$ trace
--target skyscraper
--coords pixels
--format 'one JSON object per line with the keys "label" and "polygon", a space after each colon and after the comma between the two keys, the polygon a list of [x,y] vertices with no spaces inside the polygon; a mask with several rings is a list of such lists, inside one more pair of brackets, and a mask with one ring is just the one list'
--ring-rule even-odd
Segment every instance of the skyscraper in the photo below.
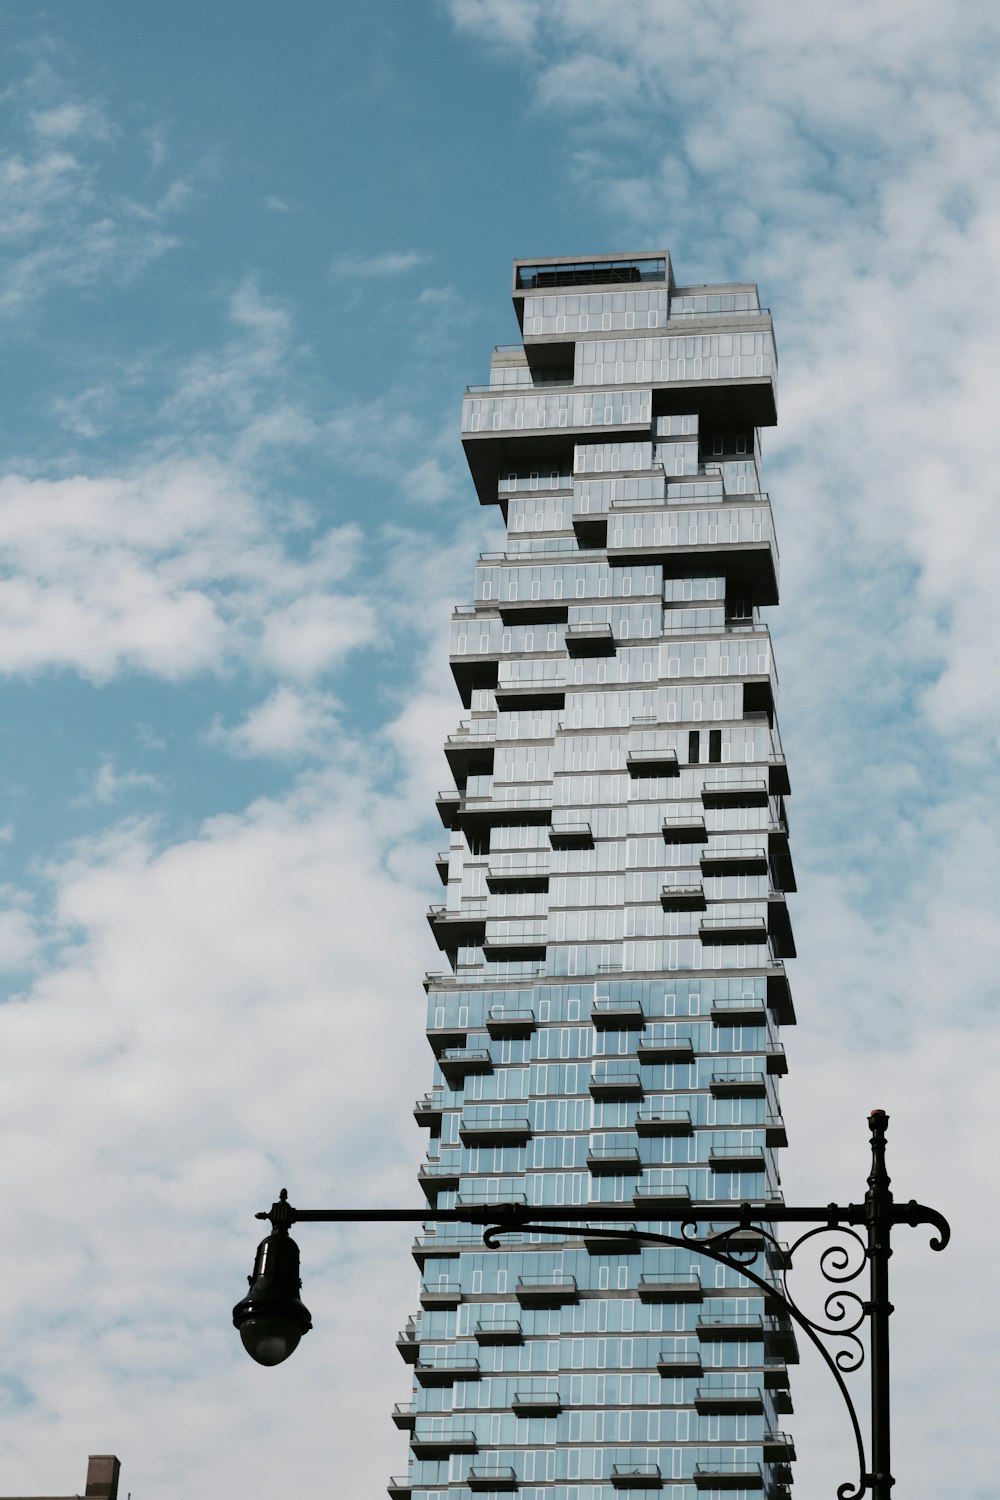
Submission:
{"label": "skyscraper", "polygon": [[[795,1020],[783,960],[795,953],[785,894],[794,889],[785,801],[790,790],[775,717],[777,680],[762,608],[778,602],[778,548],[759,470],[759,428],[775,423],[776,359],[770,318],[751,284],[675,287],[666,252],[609,258],[515,263],[513,296],[523,340],[494,350],[489,385],[468,390],[462,437],[480,503],[498,506],[508,529],[502,549],[478,559],[474,602],[454,612],[450,664],[468,716],[444,747],[454,780],[437,799],[450,842],[437,861],[448,899],[429,916],[447,967],[426,979],[434,1083],[414,1111],[430,1137],[419,1179],[431,1204],[631,1202],[637,1224],[676,1231],[687,1205],[779,1200],[781,1026]],[[600,1500],[785,1494],[793,1451],[779,1418],[791,1409],[786,1366],[797,1356],[791,1328],[738,1274],[681,1249],[621,1247],[570,1228],[563,1239],[526,1234],[490,1251],[475,1226],[428,1225],[415,1243],[422,1307],[398,1341],[414,1372],[413,1399],[394,1415],[410,1436],[410,1470],[389,1492],[408,1500],[457,1500],[516,1492],[521,1500]]]}

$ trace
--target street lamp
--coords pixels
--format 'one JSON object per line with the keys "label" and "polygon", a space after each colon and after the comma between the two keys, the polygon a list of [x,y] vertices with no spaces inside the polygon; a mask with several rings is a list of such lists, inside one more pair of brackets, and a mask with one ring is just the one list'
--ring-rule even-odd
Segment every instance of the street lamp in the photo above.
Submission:
{"label": "street lamp", "polygon": [[[869,1116],[872,1162],[863,1203],[802,1207],[744,1202],[729,1210],[712,1207],[686,1209],[678,1236],[605,1225],[636,1219],[634,1204],[612,1203],[536,1208],[513,1203],[460,1208],[298,1210],[288,1203],[285,1190],[269,1210],[255,1216],[272,1224],[272,1232],[258,1247],[249,1293],[233,1310],[233,1321],[249,1354],[261,1365],[278,1364],[290,1355],[311,1326],[311,1316],[299,1298],[299,1251],[287,1232],[292,1222],[462,1222],[484,1226],[484,1244],[497,1249],[502,1235],[513,1232],[564,1235],[568,1224],[586,1224],[588,1238],[605,1236],[612,1242],[681,1247],[736,1271],[774,1301],[795,1321],[819,1352],[835,1380],[850,1415],[857,1448],[859,1475],[857,1483],[846,1482],[837,1487],[838,1500],[891,1500],[889,1319],[894,1309],[889,1299],[888,1271],[892,1228],[899,1224],[935,1226],[930,1248],[940,1252],[950,1240],[950,1226],[940,1213],[913,1200],[896,1205],[884,1161],[888,1114],[876,1109]],[[826,1295],[821,1318],[813,1318],[799,1307],[788,1291],[785,1275],[800,1247],[824,1235],[841,1236],[821,1250],[818,1269],[834,1290]],[[858,1332],[866,1318],[869,1323],[871,1419],[870,1462],[866,1458],[860,1422],[843,1376],[860,1368],[866,1354]],[[769,1226],[777,1224],[811,1224],[788,1248],[778,1243]],[[767,1251],[781,1278],[780,1289],[750,1268],[761,1251]],[[869,1298],[865,1299],[850,1287],[868,1265]],[[711,1232],[699,1237],[698,1226],[709,1226]],[[841,1341],[833,1354],[826,1341]]]}

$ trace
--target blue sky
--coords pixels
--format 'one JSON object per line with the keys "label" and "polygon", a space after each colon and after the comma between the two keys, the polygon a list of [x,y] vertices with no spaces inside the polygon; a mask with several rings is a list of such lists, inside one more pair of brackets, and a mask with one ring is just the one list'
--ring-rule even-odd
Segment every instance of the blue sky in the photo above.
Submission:
{"label": "blue sky", "polygon": [[[669,247],[679,281],[757,280],[775,315],[781,359],[779,429],[765,436],[765,467],[782,545],[783,602],[773,621],[794,793],[798,1030],[789,1036],[787,1196],[818,1201],[861,1194],[866,1110],[889,1108],[896,1189],[950,1211],[959,1234],[944,1259],[915,1234],[896,1255],[898,1472],[915,1500],[946,1492],[962,1450],[964,1495],[994,1493],[988,1397],[998,1331],[973,1267],[996,1246],[996,1212],[963,1206],[989,1181],[997,1059],[1000,683],[995,669],[1000,548],[997,488],[998,23],[991,7],[877,0],[834,8],[627,0],[371,0],[365,7],[259,3],[127,7],[2,5],[0,313],[5,352],[0,424],[0,980],[0,1130],[6,1276],[19,1292],[0,1313],[0,1489],[44,1494],[79,1486],[87,1452],[118,1451],[136,1500],[337,1488],[377,1493],[406,1456],[387,1411],[408,1392],[393,1336],[415,1304],[416,1276],[402,1234],[301,1234],[316,1332],[281,1371],[251,1369],[227,1324],[255,1242],[251,1213],[285,1183],[299,1202],[413,1203],[420,1141],[409,1106],[428,1078],[420,978],[436,957],[422,912],[435,895],[433,790],[448,779],[439,743],[460,716],[443,649],[450,605],[470,597],[474,556],[493,534],[462,467],[457,412],[463,384],[484,379],[492,344],[516,337],[508,293],[512,257]],[[805,1494],[849,1477],[846,1440],[821,1381],[804,1366],[794,1422]]]}

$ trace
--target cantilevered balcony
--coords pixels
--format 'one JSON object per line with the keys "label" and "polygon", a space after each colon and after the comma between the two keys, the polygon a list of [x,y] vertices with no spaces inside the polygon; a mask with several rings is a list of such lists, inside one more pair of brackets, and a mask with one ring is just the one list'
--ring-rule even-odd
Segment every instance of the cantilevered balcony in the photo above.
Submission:
{"label": "cantilevered balcony", "polygon": [[418,1181],[430,1203],[434,1203],[440,1191],[457,1188],[461,1169],[456,1165],[443,1163],[439,1161],[426,1161],[418,1167]]}
{"label": "cantilevered balcony", "polygon": [[392,1419],[397,1428],[407,1431],[412,1431],[414,1427],[416,1410],[416,1403],[411,1402],[407,1403],[396,1403],[393,1408]]}
{"label": "cantilevered balcony", "polygon": [[749,945],[766,943],[768,934],[767,919],[761,916],[722,917],[709,915],[699,921],[698,934],[701,942],[706,945]]}
{"label": "cantilevered balcony", "polygon": [[526,1004],[521,1006],[501,1005],[491,1007],[487,1013],[487,1029],[491,1038],[498,1039],[507,1037],[525,1039],[535,1031],[537,1024],[535,1010]]}
{"label": "cantilevered balcony", "polygon": [[642,1098],[643,1090],[638,1065],[616,1062],[612,1063],[595,1062],[589,1088],[593,1099],[620,1101]]}
{"label": "cantilevered balcony", "polygon": [[701,1414],[729,1414],[740,1415],[761,1414],[764,1409],[764,1396],[761,1387],[737,1383],[730,1377],[709,1377],[696,1388],[694,1399],[695,1409]]}
{"label": "cantilevered balcony", "polygon": [[462,795],[456,787],[442,789],[436,795],[435,802],[439,815],[444,826],[449,829],[453,826],[462,801]]}
{"label": "cantilevered balcony", "polygon": [[689,1064],[694,1061],[694,1047],[690,1035],[677,1034],[676,1023],[652,1023],[647,1026],[636,1047],[637,1056],[641,1063],[666,1063]]}
{"label": "cantilevered balcony", "polygon": [[520,1276],[515,1287],[516,1300],[524,1307],[555,1307],[574,1303],[579,1300],[579,1291],[575,1276],[558,1273],[533,1273]]}
{"label": "cantilevered balcony", "polygon": [[700,1302],[704,1295],[699,1271],[689,1271],[684,1273],[641,1274],[638,1287],[639,1300],[646,1303]]}
{"label": "cantilevered balcony", "polygon": [[492,1072],[494,1066],[492,1057],[488,1048],[480,1046],[445,1048],[438,1060],[442,1073],[450,1080],[461,1079],[470,1074]]}
{"label": "cantilevered balcony", "polygon": [[495,855],[491,858],[486,877],[487,888],[492,893],[525,891],[530,892],[546,891],[549,886],[549,871],[547,853],[541,860],[537,855],[518,859],[505,855]]}
{"label": "cantilevered balcony", "polygon": [[702,792],[702,800],[705,808],[720,808],[734,806],[747,806],[762,807],[767,806],[770,791],[768,779],[757,776],[743,778],[725,773],[706,776]]}
{"label": "cantilevered balcony", "polygon": [[763,1489],[764,1480],[761,1465],[751,1460],[725,1460],[721,1459],[695,1464],[693,1475],[696,1489]]}
{"label": "cantilevered balcony", "polygon": [[472,1465],[466,1474],[466,1481],[470,1490],[477,1492],[485,1491],[496,1492],[513,1492],[519,1487],[516,1472],[513,1467],[500,1465],[480,1466]]}
{"label": "cantilevered balcony", "polygon": [[641,1029],[645,1023],[645,1017],[641,1003],[636,1000],[622,1000],[605,997],[599,997],[594,1000],[591,1010],[591,1022],[596,1029],[608,1031]]}
{"label": "cantilevered balcony", "polygon": [[464,1146],[522,1146],[531,1136],[531,1125],[525,1107],[506,1104],[473,1104],[467,1107],[459,1123],[459,1138]]}
{"label": "cantilevered balcony", "polygon": [[737,996],[717,996],[712,1000],[711,1018],[716,1026],[761,1025],[766,1024],[767,1006],[764,995],[748,994]]}
{"label": "cantilevered balcony", "polygon": [[721,842],[712,844],[702,850],[699,859],[702,874],[765,874],[768,869],[768,852],[765,845],[758,843],[732,843]]}
{"label": "cantilevered balcony", "polygon": [[450,951],[460,947],[481,945],[485,936],[486,926],[486,901],[464,903],[460,909],[451,909],[441,905],[429,907],[427,918],[439,948],[443,951]]}
{"label": "cantilevered balcony", "polygon": [[674,813],[668,812],[661,823],[664,841],[669,844],[687,844],[706,843],[709,837],[703,814],[688,811]]}
{"label": "cantilevered balcony", "polygon": [[693,1130],[692,1119],[690,1110],[674,1104],[652,1103],[643,1105],[636,1111],[635,1126],[637,1134],[645,1136],[690,1136]]}
{"label": "cantilevered balcony", "polygon": [[633,1203],[642,1216],[648,1217],[654,1212],[659,1216],[682,1211],[692,1201],[688,1184],[673,1180],[662,1169],[648,1168],[636,1187],[633,1197]]}
{"label": "cantilevered balcony", "polygon": [[587,1165],[592,1175],[638,1175],[641,1169],[638,1146],[625,1136],[621,1141],[592,1147],[587,1152]]}
{"label": "cantilevered balcony", "polygon": [[764,1172],[766,1164],[764,1146],[721,1146],[709,1148],[709,1166],[712,1171],[719,1172],[747,1171],[754,1172]]}
{"label": "cantilevered balcony", "polygon": [[[608,624],[578,624],[567,627],[565,638],[568,656],[576,658],[614,655],[616,648],[612,627]],[[606,525],[606,518],[602,518],[601,524]]]}
{"label": "cantilevered balcony", "polygon": [[563,1405],[557,1381],[537,1381],[519,1387],[512,1398],[511,1406],[515,1414],[525,1417],[555,1415],[562,1411]]}
{"label": "cantilevered balcony", "polygon": [[697,1337],[702,1341],[713,1342],[739,1340],[762,1341],[764,1337],[764,1318],[760,1314],[744,1312],[717,1312],[705,1311],[698,1315],[695,1329]]}
{"label": "cantilevered balcony", "polygon": [[657,1363],[658,1372],[663,1376],[682,1377],[687,1378],[700,1376],[702,1372],[702,1362],[699,1346],[693,1337],[684,1336],[663,1339]]}
{"label": "cantilevered balcony", "polygon": [[575,848],[592,848],[594,844],[592,828],[590,821],[582,816],[572,820],[554,817],[549,830],[549,841],[552,849]]}
{"label": "cantilevered balcony", "polygon": [[416,1421],[410,1444],[414,1456],[419,1459],[447,1457],[450,1453],[474,1453],[478,1451],[478,1443],[473,1429],[431,1419],[421,1414]]}
{"label": "cantilevered balcony", "polygon": [[415,1102],[413,1111],[417,1125],[440,1129],[443,1109],[443,1090],[439,1087],[430,1091]]}
{"label": "cantilevered balcony", "polygon": [[706,909],[706,898],[703,884],[699,882],[682,884],[666,884],[661,888],[660,897],[661,907],[666,911],[702,911]]}
{"label": "cantilevered balcony", "polygon": [[710,1077],[710,1091],[716,1097],[764,1097],[766,1093],[766,1076],[763,1068],[756,1067],[746,1068],[733,1067],[716,1069]]}
{"label": "cantilevered balcony", "polygon": [[784,894],[771,894],[768,899],[767,912],[768,930],[771,940],[772,950],[777,958],[794,958],[796,954],[796,946]]}
{"label": "cantilevered balcony", "polygon": [[416,1321],[411,1318],[397,1336],[396,1343],[397,1349],[406,1364],[414,1365],[419,1357],[419,1339]]}
{"label": "cantilevered balcony", "polygon": [[617,1490],[646,1490],[662,1488],[663,1480],[659,1466],[654,1463],[627,1463],[613,1463],[610,1476],[612,1487]]}
{"label": "cantilevered balcony", "polygon": [[451,1348],[445,1353],[438,1354],[433,1360],[418,1359],[414,1366],[414,1371],[418,1384],[424,1387],[449,1385],[459,1381],[474,1381],[480,1379],[480,1364],[476,1353]]}
{"label": "cantilevered balcony", "polygon": [[460,1282],[439,1278],[426,1281],[420,1291],[421,1306],[425,1309],[451,1309],[456,1307],[462,1302],[462,1292]]}
{"label": "cantilevered balcony", "polygon": [[412,1492],[412,1485],[408,1476],[393,1476],[389,1481],[386,1488],[391,1500],[411,1500]]}
{"label": "cantilevered balcony", "polygon": [[765,1053],[767,1074],[782,1076],[787,1075],[788,1069],[787,1060],[784,1045],[778,1042],[768,1042]]}
{"label": "cantilevered balcony", "polygon": [[486,1346],[523,1343],[524,1336],[521,1321],[514,1317],[493,1317],[477,1321],[473,1329],[473,1336],[480,1345]]}
{"label": "cantilevered balcony", "polygon": [[637,748],[626,751],[626,767],[631,778],[648,778],[678,775],[679,771],[676,749],[659,748],[655,749]]}

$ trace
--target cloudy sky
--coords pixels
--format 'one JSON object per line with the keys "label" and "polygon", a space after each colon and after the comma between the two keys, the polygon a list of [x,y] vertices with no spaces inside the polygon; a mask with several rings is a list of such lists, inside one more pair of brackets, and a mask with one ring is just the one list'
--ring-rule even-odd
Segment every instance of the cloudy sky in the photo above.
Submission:
{"label": "cloudy sky", "polygon": [[[774,617],[799,885],[785,1190],[797,1202],[863,1195],[867,1109],[888,1108],[895,1188],[949,1214],[956,1241],[941,1258],[905,1229],[894,1256],[896,1473],[909,1500],[993,1497],[997,1310],[985,1272],[999,1238],[993,1132],[997,1078],[1000,500],[997,477],[1000,21],[986,1],[850,0],[824,8],[769,0],[391,0],[59,5],[3,0],[0,319],[4,341],[0,502],[0,1195],[5,1205],[0,1351],[0,1492],[59,1493],[82,1486],[88,1452],[118,1452],[133,1500],[380,1493],[407,1453],[387,1411],[410,1393],[393,1338],[417,1300],[406,1234],[303,1229],[304,1276],[317,1328],[287,1367],[252,1367],[228,1323],[258,1237],[252,1214],[285,1185],[301,1205],[415,1203],[420,1137],[409,1110],[428,1080],[421,978],[436,956],[422,913],[436,893],[434,789],[448,779],[439,742],[461,714],[443,652],[450,603],[470,598],[473,558],[492,533],[463,469],[457,435],[461,387],[485,377],[491,345],[517,337],[507,291],[512,257],[670,248],[679,281],[756,280],[775,316],[781,359],[780,428],[766,437],[766,472],[782,543],[783,605]],[[852,1476],[847,1420],[804,1361],[794,1420],[801,1492],[819,1498]]]}

